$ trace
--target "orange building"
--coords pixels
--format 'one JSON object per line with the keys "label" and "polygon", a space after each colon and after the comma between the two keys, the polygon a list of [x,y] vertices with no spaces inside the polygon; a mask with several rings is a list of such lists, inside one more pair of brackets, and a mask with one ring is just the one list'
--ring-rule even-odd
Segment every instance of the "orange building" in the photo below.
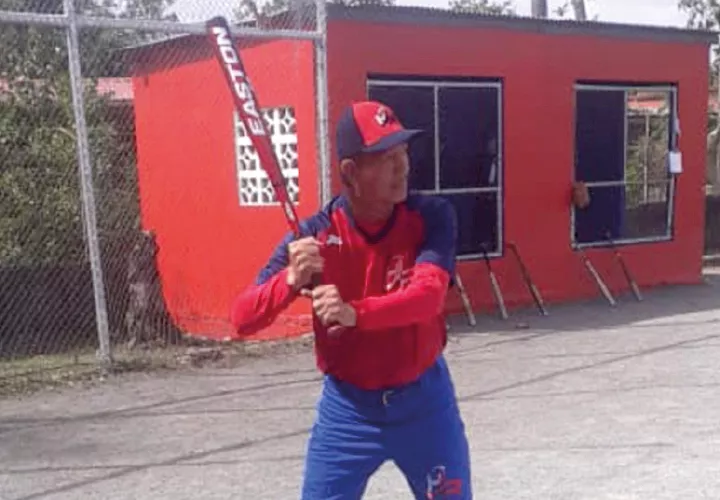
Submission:
{"label": "orange building", "polygon": [[[582,247],[615,293],[628,289],[605,235],[609,234],[621,250],[641,287],[700,281],[703,246],[705,146],[707,124],[708,52],[714,34],[679,29],[473,15],[410,7],[346,7],[330,3],[328,7],[328,75],[330,131],[347,102],[370,97],[390,104],[408,127],[424,127],[429,133],[411,147],[413,189],[446,196],[456,205],[460,226],[458,266],[476,311],[494,309],[482,249],[487,248],[509,308],[531,305],[531,298],[506,243],[515,242],[547,303],[594,297],[599,293],[575,250]],[[130,50],[135,66],[133,82],[143,228],[155,230],[160,251],[158,265],[169,310],[181,328],[192,334],[218,338],[231,334],[227,311],[235,294],[252,282],[273,248],[287,230],[284,218],[237,120],[219,67],[203,37],[185,36]],[[313,52],[312,42],[278,40],[243,43],[240,50],[266,116],[300,215],[305,217],[320,208]],[[258,336],[264,338],[295,335],[309,330],[309,304],[299,300],[274,324]],[[571,188],[579,180],[589,187],[590,205],[582,210],[571,205]],[[668,174],[667,152],[682,152],[683,173]],[[336,193],[340,187],[333,153],[330,183]],[[460,301],[451,293],[446,310],[460,313]]]}

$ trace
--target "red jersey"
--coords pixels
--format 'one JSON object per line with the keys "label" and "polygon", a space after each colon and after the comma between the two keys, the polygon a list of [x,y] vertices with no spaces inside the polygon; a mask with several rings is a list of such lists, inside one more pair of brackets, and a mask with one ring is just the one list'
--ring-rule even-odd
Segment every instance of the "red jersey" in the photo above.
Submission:
{"label": "red jersey", "polygon": [[[380,389],[410,383],[434,363],[446,344],[444,310],[446,293],[454,275],[457,227],[454,207],[442,197],[410,195],[406,201],[396,206],[390,218],[378,228],[363,227],[354,220],[347,199],[343,196],[336,197],[321,211],[301,223],[302,237],[313,236],[321,242],[321,254],[324,259],[323,283],[335,285],[344,301],[353,306],[357,313],[357,324],[339,335],[328,336],[326,328],[314,317],[315,347],[318,368],[323,372],[364,389]],[[286,284],[287,246],[294,236],[289,233],[276,248],[254,284],[235,300],[231,314],[233,324],[240,335],[267,326],[298,295]]]}

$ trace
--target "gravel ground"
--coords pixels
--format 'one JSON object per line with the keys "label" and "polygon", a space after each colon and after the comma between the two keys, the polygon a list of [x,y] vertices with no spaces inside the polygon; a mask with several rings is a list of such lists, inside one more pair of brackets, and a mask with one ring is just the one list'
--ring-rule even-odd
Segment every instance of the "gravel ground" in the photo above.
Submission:
{"label": "gravel ground", "polygon": [[[472,332],[456,318],[447,356],[454,375],[471,443],[476,498],[499,500],[517,499],[720,499],[720,368],[720,274],[709,270],[706,286],[672,287],[646,293],[642,304],[625,295],[615,311],[600,301],[551,308],[551,316],[542,319],[530,311],[515,312],[507,323],[485,316]],[[235,368],[210,367],[157,374],[128,374],[91,387],[69,388],[0,401],[0,500],[61,499],[280,499],[298,498],[305,443],[320,385],[310,351],[252,358]],[[365,499],[410,499],[407,487],[394,465],[388,463],[371,479]]]}

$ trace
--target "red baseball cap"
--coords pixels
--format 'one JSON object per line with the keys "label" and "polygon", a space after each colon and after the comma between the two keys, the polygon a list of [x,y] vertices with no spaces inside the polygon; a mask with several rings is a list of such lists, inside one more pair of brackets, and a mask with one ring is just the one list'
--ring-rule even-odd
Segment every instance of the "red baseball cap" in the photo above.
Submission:
{"label": "red baseball cap", "polygon": [[384,104],[374,101],[362,101],[353,103],[344,110],[337,124],[336,133],[337,151],[339,159],[343,159],[353,157],[361,153],[373,153],[385,151],[408,141],[424,131],[416,129],[406,129],[400,122],[391,108]]}

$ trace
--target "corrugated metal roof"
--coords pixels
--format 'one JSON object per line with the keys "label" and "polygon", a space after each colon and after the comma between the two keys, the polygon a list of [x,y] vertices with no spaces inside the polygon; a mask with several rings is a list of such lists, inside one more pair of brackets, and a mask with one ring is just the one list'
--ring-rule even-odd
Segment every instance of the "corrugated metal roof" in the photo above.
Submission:
{"label": "corrugated metal roof", "polygon": [[[351,20],[376,23],[424,25],[446,25],[464,27],[506,29],[547,34],[579,34],[628,38],[634,38],[691,43],[713,44],[718,42],[718,32],[672,27],[616,23],[535,18],[526,16],[516,16],[460,12],[447,9],[426,7],[366,5],[360,6],[348,6],[336,3],[327,3],[328,21],[337,20]],[[196,35],[173,35],[167,37],[123,48],[119,52],[132,52],[136,50],[191,39],[199,40],[203,37]],[[278,13],[269,19],[278,19],[288,15],[291,11],[287,10]],[[236,26],[253,26],[254,22],[235,23]],[[314,4],[306,4],[302,7],[310,11],[314,10]],[[307,29],[312,29],[308,24]]]}
{"label": "corrugated metal roof", "polygon": [[634,38],[693,43],[713,44],[718,42],[718,32],[671,27],[587,21],[564,20],[541,18],[461,12],[438,8],[407,6],[384,6],[376,5],[348,6],[332,3],[327,3],[328,19],[347,20],[395,24],[432,25],[448,25],[462,27],[482,27],[508,29],[548,34],[572,34]]}
{"label": "corrugated metal roof", "polygon": [[[160,46],[164,44],[171,44],[177,41],[187,41],[188,39],[200,41],[204,39],[204,35],[180,34],[169,34],[171,35],[159,36],[156,38],[143,41],[130,45],[128,45],[116,50],[117,53],[132,52],[139,49],[143,49]],[[245,27],[255,27],[255,21],[244,21],[246,22],[235,23],[231,23],[232,26]]]}
{"label": "corrugated metal roof", "polygon": [[155,39],[147,40],[130,45],[124,46],[117,52],[127,51],[131,51],[135,49],[139,49],[159,45],[165,43],[171,43],[176,40],[185,39],[188,37],[194,35],[180,34],[165,35],[167,36],[158,37]]}

